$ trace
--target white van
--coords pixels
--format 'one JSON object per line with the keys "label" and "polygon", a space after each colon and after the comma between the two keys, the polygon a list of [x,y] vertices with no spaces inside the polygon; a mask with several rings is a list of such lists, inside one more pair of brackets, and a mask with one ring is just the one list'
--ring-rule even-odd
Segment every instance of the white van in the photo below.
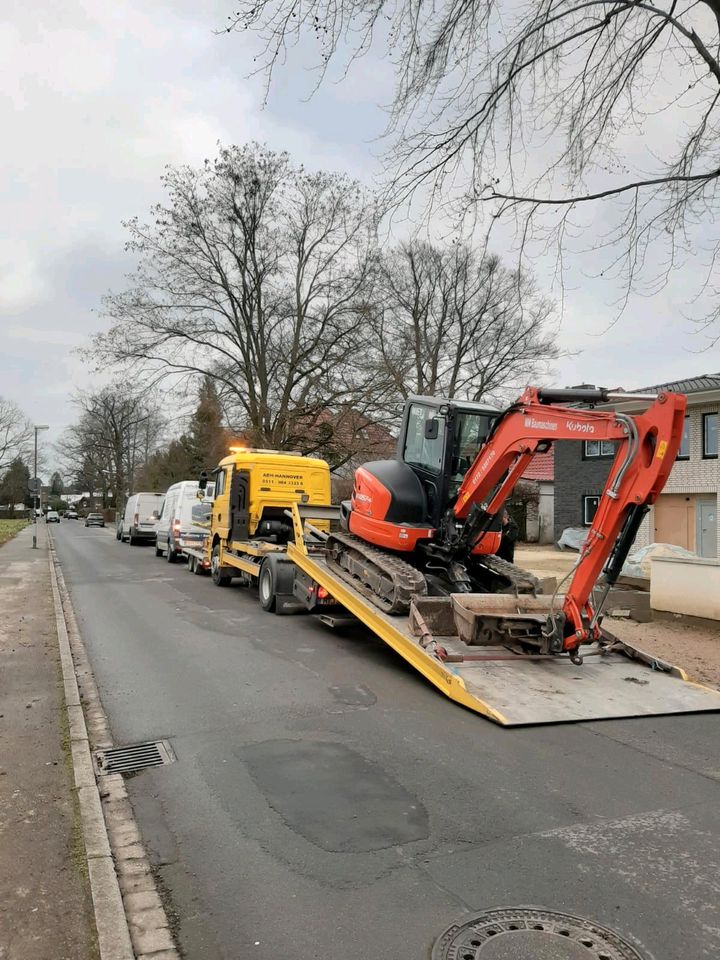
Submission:
{"label": "white van", "polygon": [[213,497],[212,484],[210,484],[202,497],[198,498],[199,485],[197,481],[186,480],[174,484],[167,490],[157,525],[156,556],[167,555],[168,562],[172,563],[177,560],[184,547],[196,546],[202,542],[207,534],[207,529],[193,522],[193,508],[195,507],[195,520],[198,516],[198,505]]}
{"label": "white van", "polygon": [[156,537],[157,519],[162,507],[163,493],[143,492],[132,495],[127,501],[122,521],[117,527],[116,538],[122,541],[129,540],[130,545],[134,545],[142,541],[154,541]]}

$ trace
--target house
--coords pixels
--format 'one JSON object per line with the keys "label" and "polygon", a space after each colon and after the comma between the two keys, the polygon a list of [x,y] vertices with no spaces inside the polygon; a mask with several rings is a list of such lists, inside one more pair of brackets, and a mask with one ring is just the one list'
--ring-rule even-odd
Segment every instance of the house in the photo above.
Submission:
{"label": "house", "polygon": [[537,502],[532,504],[528,503],[526,523],[526,537],[528,541],[544,544],[552,543],[554,538],[554,474],[555,452],[552,446],[546,453],[540,453],[535,456],[522,476],[522,480],[531,483],[537,492]]}
{"label": "house", "polygon": [[[720,372],[641,388],[636,392],[647,393],[667,390],[686,394],[688,403],[682,445],[665,488],[639,530],[635,543],[639,547],[655,542],[674,543],[707,558],[720,557],[720,547],[717,511],[720,498],[720,461],[718,457],[718,423],[720,412]],[[589,440],[577,443],[562,440],[555,445],[555,483],[554,528],[556,541],[566,527],[590,526],[614,456],[614,445],[609,442]],[[615,409],[628,413],[641,412],[644,407],[641,402],[630,400],[613,404]]]}

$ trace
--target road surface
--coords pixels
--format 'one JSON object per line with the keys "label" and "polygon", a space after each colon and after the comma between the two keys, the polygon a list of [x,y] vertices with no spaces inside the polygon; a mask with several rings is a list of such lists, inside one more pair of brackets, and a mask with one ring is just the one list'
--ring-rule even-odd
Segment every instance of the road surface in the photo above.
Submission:
{"label": "road surface", "polygon": [[262,612],[252,591],[236,586],[225,589],[155,557],[153,548],[119,544],[112,532],[65,520],[52,533],[116,743],[169,737],[178,762],[136,776],[127,783],[141,829],[164,887],[178,914],[178,937],[188,960],[319,960],[416,960],[428,957],[431,944],[445,926],[468,910],[534,903],[591,918],[635,939],[655,960],[701,960],[720,956],[720,714],[505,730],[446,700],[390,650],[358,628],[334,633],[307,616],[279,617]]}

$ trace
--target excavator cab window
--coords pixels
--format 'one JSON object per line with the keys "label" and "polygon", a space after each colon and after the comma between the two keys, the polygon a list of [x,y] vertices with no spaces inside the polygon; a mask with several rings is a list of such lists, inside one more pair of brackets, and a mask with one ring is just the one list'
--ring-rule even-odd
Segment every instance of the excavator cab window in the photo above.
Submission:
{"label": "excavator cab window", "polygon": [[421,404],[413,403],[409,411],[403,457],[404,461],[410,465],[426,470],[434,474],[440,474],[443,466],[445,439],[445,420],[437,415],[437,409]]}
{"label": "excavator cab window", "polygon": [[451,455],[450,488],[449,492],[451,497],[455,496],[468,470],[474,461],[488,435],[494,418],[484,414],[465,412],[459,412],[456,417],[454,441]]}

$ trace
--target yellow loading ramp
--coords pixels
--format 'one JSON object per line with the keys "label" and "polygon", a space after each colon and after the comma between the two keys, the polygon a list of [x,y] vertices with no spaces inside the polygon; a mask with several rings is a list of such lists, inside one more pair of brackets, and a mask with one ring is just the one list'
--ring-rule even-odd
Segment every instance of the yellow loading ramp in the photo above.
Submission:
{"label": "yellow loading ramp", "polygon": [[584,663],[575,666],[566,658],[521,659],[502,647],[467,647],[456,638],[436,637],[449,650],[454,645],[463,647],[474,655],[498,658],[456,662],[442,662],[426,650],[412,633],[409,618],[385,614],[330,570],[320,553],[309,552],[301,534],[303,518],[329,517],[329,513],[296,506],[292,511],[295,522],[296,542],[288,544],[288,556],[292,561],[331,593],[337,601],[406,660],[450,699],[503,726],[517,726],[590,720],[720,711],[720,692],[690,680],[682,669],[661,662],[626,644],[621,645],[622,652],[592,656],[593,646],[583,647]]}

